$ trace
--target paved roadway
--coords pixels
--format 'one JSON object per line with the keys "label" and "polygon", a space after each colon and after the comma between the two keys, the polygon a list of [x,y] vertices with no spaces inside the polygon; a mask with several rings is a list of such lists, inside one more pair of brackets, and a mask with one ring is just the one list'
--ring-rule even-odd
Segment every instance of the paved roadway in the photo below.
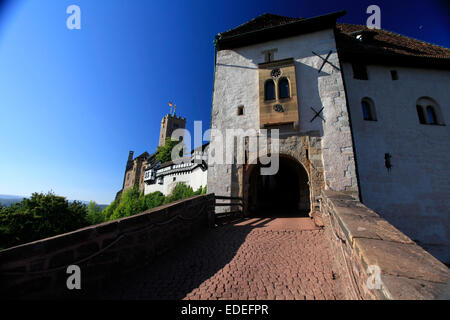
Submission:
{"label": "paved roadway", "polygon": [[126,276],[105,287],[101,294],[101,298],[108,299],[260,299],[343,299],[344,295],[336,278],[331,262],[332,253],[324,236],[324,231],[316,227],[310,218],[254,218],[232,225],[228,225],[207,231],[188,240],[178,247],[162,256],[153,264]]}

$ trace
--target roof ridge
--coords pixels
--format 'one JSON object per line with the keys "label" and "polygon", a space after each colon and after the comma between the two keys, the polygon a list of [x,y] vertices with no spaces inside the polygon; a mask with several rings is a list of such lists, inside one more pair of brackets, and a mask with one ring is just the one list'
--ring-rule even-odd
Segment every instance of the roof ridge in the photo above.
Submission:
{"label": "roof ridge", "polygon": [[[240,28],[266,16],[271,16],[279,18],[290,19],[302,20],[306,18],[300,17],[293,17],[280,15],[267,12],[258,16],[239,25],[225,31],[218,33],[218,35],[220,35],[225,34],[229,32]],[[263,27],[261,30],[264,29]]]}

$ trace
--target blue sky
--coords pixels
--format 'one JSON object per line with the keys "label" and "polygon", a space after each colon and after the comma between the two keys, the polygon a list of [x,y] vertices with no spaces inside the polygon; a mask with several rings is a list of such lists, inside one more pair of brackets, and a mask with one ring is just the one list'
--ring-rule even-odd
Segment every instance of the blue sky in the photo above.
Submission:
{"label": "blue sky", "polygon": [[[194,120],[202,120],[204,131],[209,127],[214,65],[214,36],[266,12],[296,17],[310,17],[344,9],[348,12],[339,22],[365,24],[368,15],[364,12],[369,5],[376,4],[381,7],[381,28],[450,48],[449,6],[443,1],[247,1],[239,0],[209,1],[68,0],[17,0],[8,2],[0,14],[0,194],[29,195],[33,192],[46,192],[51,190],[70,199],[94,200],[100,203],[109,203],[121,187],[124,168],[129,150],[134,150],[136,155],[157,149],[160,119],[169,111],[168,100],[177,103],[177,113],[188,119],[187,129],[192,129]],[[82,15],[81,30],[67,30],[66,25],[66,8],[73,4],[79,5]]]}

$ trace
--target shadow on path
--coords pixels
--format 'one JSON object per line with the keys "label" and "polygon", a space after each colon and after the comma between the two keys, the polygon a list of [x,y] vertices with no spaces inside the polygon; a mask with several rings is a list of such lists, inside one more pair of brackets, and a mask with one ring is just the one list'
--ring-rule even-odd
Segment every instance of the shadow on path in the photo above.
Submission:
{"label": "shadow on path", "polygon": [[321,229],[316,227],[310,218],[267,218],[262,217],[242,220],[236,223],[205,231],[185,241],[174,249],[159,257],[152,263],[133,272],[122,276],[104,285],[101,291],[93,299],[138,299],[155,300],[166,299],[170,300],[189,299],[335,299],[340,297],[339,289],[333,279],[330,260],[331,255]]}

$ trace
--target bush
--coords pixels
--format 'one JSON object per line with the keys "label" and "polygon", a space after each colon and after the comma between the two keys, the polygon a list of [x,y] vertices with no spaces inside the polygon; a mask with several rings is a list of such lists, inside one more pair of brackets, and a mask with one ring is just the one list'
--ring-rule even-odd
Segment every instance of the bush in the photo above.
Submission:
{"label": "bush", "polygon": [[172,191],[170,195],[165,198],[164,204],[166,204],[179,200],[190,197],[194,195],[194,191],[191,187],[186,185],[185,183],[181,182],[182,183],[178,183]]}
{"label": "bush", "polygon": [[146,195],[145,195],[143,200],[145,204],[146,210],[154,208],[159,206],[163,204],[165,199],[165,197],[161,192],[157,191]]}
{"label": "bush", "polygon": [[113,220],[134,215],[159,206],[196,195],[205,194],[206,192],[206,187],[200,187],[195,191],[184,183],[178,183],[169,196],[165,196],[159,191],[148,194],[144,196],[142,192],[140,194],[137,187],[125,191],[122,195],[119,202],[114,201],[104,210],[103,215],[106,220]]}

